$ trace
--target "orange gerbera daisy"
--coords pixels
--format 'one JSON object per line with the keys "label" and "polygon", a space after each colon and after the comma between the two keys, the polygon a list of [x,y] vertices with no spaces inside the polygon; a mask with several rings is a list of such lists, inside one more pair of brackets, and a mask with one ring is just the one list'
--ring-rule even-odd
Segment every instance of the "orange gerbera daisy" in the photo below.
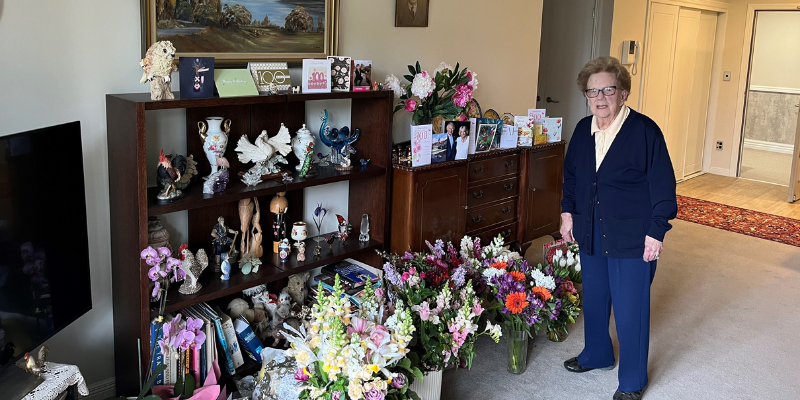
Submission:
{"label": "orange gerbera daisy", "polygon": [[501,269],[505,270],[507,268],[508,264],[504,261],[499,261],[501,262],[497,262],[491,265],[491,267],[497,269]]}
{"label": "orange gerbera daisy", "polygon": [[533,292],[537,297],[543,301],[545,301],[549,300],[552,296],[549,290],[545,288],[540,286],[533,287]]}
{"label": "orange gerbera daisy", "polygon": [[525,276],[522,272],[516,271],[509,271],[511,272],[507,272],[513,277],[514,280],[518,282],[522,282],[524,281],[526,277]]}
{"label": "orange gerbera daisy", "polygon": [[524,308],[528,306],[529,302],[526,299],[526,295],[522,291],[517,293],[512,293],[506,296],[506,301],[505,306],[514,314],[520,314]]}

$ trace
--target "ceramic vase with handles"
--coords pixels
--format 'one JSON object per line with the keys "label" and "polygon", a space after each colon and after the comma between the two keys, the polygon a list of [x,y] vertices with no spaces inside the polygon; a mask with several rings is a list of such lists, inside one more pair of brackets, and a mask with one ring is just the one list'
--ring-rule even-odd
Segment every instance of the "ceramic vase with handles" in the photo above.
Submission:
{"label": "ceramic vase with handles", "polygon": [[298,129],[296,136],[292,140],[292,146],[293,152],[301,163],[295,168],[299,171],[301,171],[303,164],[303,160],[305,160],[307,154],[313,150],[315,143],[314,135],[307,129],[304,123],[302,127],[299,131]]}
{"label": "ceramic vase with handles", "polygon": [[304,241],[307,237],[307,227],[306,223],[301,221],[302,222],[294,222],[291,233],[291,238],[296,241]]}
{"label": "ceramic vase with handles", "polygon": [[221,167],[218,163],[219,159],[223,157],[225,151],[227,146],[231,123],[231,119],[224,119],[221,117],[208,117],[205,122],[200,120],[198,123],[200,137],[203,141],[203,149],[211,166],[211,175],[219,171]]}

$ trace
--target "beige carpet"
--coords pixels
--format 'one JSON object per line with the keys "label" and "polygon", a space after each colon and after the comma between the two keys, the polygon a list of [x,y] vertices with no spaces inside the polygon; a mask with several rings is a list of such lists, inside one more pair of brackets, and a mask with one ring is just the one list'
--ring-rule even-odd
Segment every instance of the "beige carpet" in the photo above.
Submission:
{"label": "beige carpet", "polygon": [[[800,399],[800,332],[800,248],[790,246],[681,221],[673,221],[674,229],[667,236],[653,286],[649,375],[651,382],[644,399]],[[578,354],[583,346],[583,327],[580,319],[564,343],[552,343],[540,335],[530,344],[528,370],[519,377],[506,372],[506,342],[497,344],[484,338],[479,343],[472,370],[445,371],[442,398],[450,400],[485,399],[610,399],[617,387],[617,371],[593,371],[582,374],[569,373],[561,366],[564,360]]]}
{"label": "beige carpet", "polygon": [[789,186],[792,160],[792,155],[754,149],[744,148],[742,153],[740,177],[787,186]]}

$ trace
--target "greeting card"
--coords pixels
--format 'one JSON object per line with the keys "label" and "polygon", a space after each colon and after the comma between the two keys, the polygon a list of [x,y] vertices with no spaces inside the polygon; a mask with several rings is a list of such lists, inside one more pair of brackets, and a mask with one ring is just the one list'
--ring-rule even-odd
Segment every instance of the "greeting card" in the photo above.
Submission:
{"label": "greeting card", "polygon": [[412,162],[412,167],[421,166],[431,164],[432,137],[433,135],[432,125],[411,125],[411,140]]}
{"label": "greeting card", "polygon": [[304,59],[303,61],[302,80],[303,78],[302,87],[303,93],[331,93],[330,68],[330,61],[326,59],[322,60],[310,59]]}
{"label": "greeting card", "polygon": [[353,91],[370,91],[372,83],[371,75],[372,73],[372,60],[355,60],[353,63]]}
{"label": "greeting card", "polygon": [[275,83],[279,93],[287,93],[291,87],[291,79],[289,73],[287,62],[249,62],[248,67],[252,75],[259,93],[269,93],[270,84]]}
{"label": "greeting card", "polygon": [[214,71],[215,83],[220,96],[221,97],[252,96],[256,96],[259,94],[249,70],[245,69],[222,69]]}
{"label": "greeting card", "polygon": [[196,98],[208,98],[213,97],[214,91],[214,57],[181,57],[179,62],[180,82],[180,89],[181,99]]}
{"label": "greeting card", "polygon": [[518,140],[518,136],[517,129],[512,125],[507,125],[503,124],[503,132],[500,139],[500,149],[512,149],[517,147]]}
{"label": "greeting card", "polygon": [[559,118],[545,118],[542,120],[543,132],[547,137],[546,140],[547,143],[560,142],[562,135],[562,118],[558,117]]}
{"label": "greeting card", "polygon": [[539,124],[541,124],[542,119],[544,119],[546,115],[546,109],[529,109],[528,112],[528,116],[532,118],[533,118],[534,123]]}
{"label": "greeting card", "polygon": [[352,63],[352,59],[349,57],[329,56],[328,59],[330,61],[331,77],[331,90],[334,92],[349,92],[351,88],[351,83],[353,72]]}
{"label": "greeting card", "polygon": [[533,132],[534,120],[532,117],[524,116],[516,116],[514,119],[514,125],[517,131],[518,137],[518,146],[523,147],[529,147],[533,145]]}

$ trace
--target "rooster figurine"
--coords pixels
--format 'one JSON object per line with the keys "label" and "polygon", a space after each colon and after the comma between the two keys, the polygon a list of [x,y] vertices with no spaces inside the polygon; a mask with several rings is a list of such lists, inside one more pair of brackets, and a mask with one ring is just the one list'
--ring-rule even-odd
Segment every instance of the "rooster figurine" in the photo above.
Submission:
{"label": "rooster figurine", "polygon": [[[186,167],[179,180],[175,182],[175,189],[182,190],[186,189],[191,182],[191,179],[199,173],[196,168],[197,164],[192,155],[190,155],[185,157],[177,154],[169,154],[164,157],[170,161],[170,165],[175,165],[180,158],[184,158],[186,161]],[[160,178],[158,182],[160,189],[164,189],[163,182]]]}
{"label": "rooster figurine", "polygon": [[[174,155],[169,158],[165,156],[162,148],[157,169],[157,176],[158,184],[162,189],[157,196],[158,202],[166,203],[171,202],[182,197],[183,193],[176,186],[181,185],[180,182],[184,181],[184,174],[189,170],[189,163],[185,157],[181,155]],[[188,185],[188,179],[185,184]],[[196,169],[193,171],[196,173]]]}
{"label": "rooster figurine", "polygon": [[143,69],[143,75],[139,83],[150,82],[151,94],[151,100],[174,99],[174,96],[171,90],[171,73],[178,70],[177,66],[173,62],[175,56],[176,50],[171,41],[160,41],[153,44],[147,51],[144,59],[141,60],[140,65]]}
{"label": "rooster figurine", "polygon": [[243,163],[253,162],[257,164],[248,171],[261,176],[269,174],[273,174],[280,173],[281,169],[274,164],[279,163],[288,163],[284,157],[291,151],[291,136],[288,129],[282,124],[280,129],[277,135],[270,138],[265,130],[257,137],[254,143],[250,143],[246,136],[242,136],[239,141],[236,150],[239,160]]}
{"label": "rooster figurine", "polygon": [[202,272],[208,267],[209,261],[206,253],[204,249],[200,248],[194,256],[186,244],[180,247],[181,260],[181,269],[183,269],[186,275],[183,283],[179,289],[179,293],[184,294],[193,294],[198,292],[203,287],[199,282],[199,278]]}
{"label": "rooster figurine", "polygon": [[35,358],[29,353],[24,354],[25,366],[26,371],[35,375],[41,376],[44,368],[45,364],[46,357],[49,352],[48,346],[42,346],[39,351],[38,355],[38,359]]}

